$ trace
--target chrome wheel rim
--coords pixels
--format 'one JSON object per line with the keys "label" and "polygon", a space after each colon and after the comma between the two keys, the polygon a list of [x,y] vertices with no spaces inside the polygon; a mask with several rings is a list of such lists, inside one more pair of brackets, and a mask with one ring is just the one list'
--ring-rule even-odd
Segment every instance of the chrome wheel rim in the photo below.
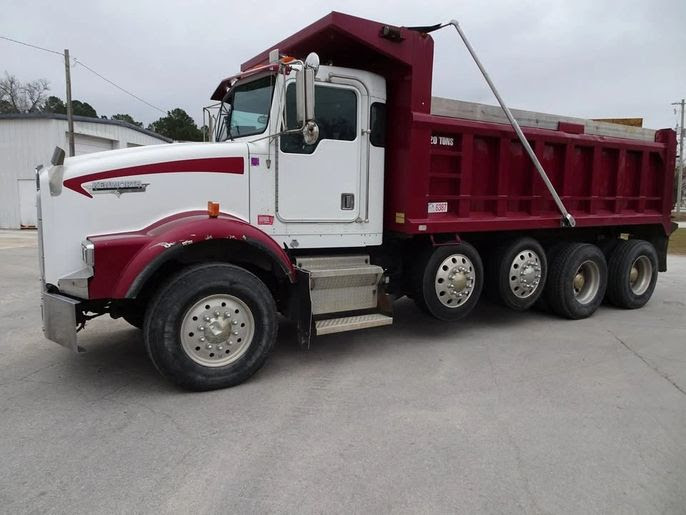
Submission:
{"label": "chrome wheel rim", "polygon": [[443,306],[450,308],[457,308],[462,306],[471,296],[474,290],[475,280],[476,276],[472,261],[466,256],[462,254],[453,254],[444,259],[442,263],[438,267],[435,278],[435,290],[437,297]]}
{"label": "chrome wheel rim", "polygon": [[517,297],[523,299],[530,297],[537,289],[541,281],[542,273],[541,261],[539,256],[533,249],[525,249],[518,253],[512,261],[509,272],[509,284],[511,292]]}
{"label": "chrome wheel rim", "polygon": [[598,266],[593,260],[586,260],[578,268],[573,278],[573,288],[574,296],[580,304],[587,304],[593,301],[598,292],[600,283],[600,271]]}
{"label": "chrome wheel rim", "polygon": [[647,256],[639,256],[632,264],[630,271],[629,278],[630,288],[635,295],[641,295],[647,291],[652,279],[653,268],[652,264]]}
{"label": "chrome wheel rim", "polygon": [[206,297],[193,304],[186,312],[183,318],[180,335],[182,346],[187,355],[195,362],[206,367],[220,367],[234,362],[243,356],[251,344],[254,334],[255,324],[252,312],[244,302],[238,298],[227,294],[219,294]]}

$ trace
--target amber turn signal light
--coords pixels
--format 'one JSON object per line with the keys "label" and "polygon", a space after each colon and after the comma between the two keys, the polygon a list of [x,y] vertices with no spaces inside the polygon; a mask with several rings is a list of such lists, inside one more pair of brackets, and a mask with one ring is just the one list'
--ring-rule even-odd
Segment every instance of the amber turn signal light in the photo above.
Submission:
{"label": "amber turn signal light", "polygon": [[218,202],[210,201],[208,201],[207,208],[208,213],[209,217],[214,218],[218,217],[219,213],[220,206]]}

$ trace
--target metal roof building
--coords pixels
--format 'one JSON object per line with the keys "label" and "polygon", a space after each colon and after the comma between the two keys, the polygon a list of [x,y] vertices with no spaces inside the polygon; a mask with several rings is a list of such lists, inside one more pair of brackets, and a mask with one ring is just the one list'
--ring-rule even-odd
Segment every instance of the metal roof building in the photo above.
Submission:
{"label": "metal roof building", "polygon": [[[47,113],[28,113],[26,114],[0,114],[0,228],[17,228],[34,226],[36,222],[35,193],[35,167],[40,164],[47,165],[56,146],[68,150],[67,115]],[[168,138],[125,122],[114,120],[74,116],[75,150],[76,155],[122,148],[172,142]]]}

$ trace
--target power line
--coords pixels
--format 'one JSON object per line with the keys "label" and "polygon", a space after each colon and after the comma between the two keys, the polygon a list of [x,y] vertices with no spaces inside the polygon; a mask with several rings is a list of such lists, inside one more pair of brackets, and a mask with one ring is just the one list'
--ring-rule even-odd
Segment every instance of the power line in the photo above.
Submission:
{"label": "power line", "polygon": [[[111,80],[105,77],[81,61],[76,58],[72,58],[75,64],[79,64],[92,73],[121,91],[154,109],[166,115],[168,112],[148,102],[140,97],[120,86]],[[59,55],[64,58],[64,53],[31,44],[0,35],[0,39],[2,39],[29,47],[43,51]]]}
{"label": "power line", "polygon": [[19,44],[36,49],[55,54],[62,56],[63,56],[63,53],[61,52],[49,49],[35,45],[16,40],[8,37],[2,36],[0,36],[0,39],[2,39]]}
{"label": "power line", "polygon": [[73,62],[79,64],[103,80],[125,93],[129,95],[152,108],[158,110],[164,114],[168,113],[166,111],[150,103],[127,90],[110,80],[103,76],[99,73],[81,61],[74,57]]}

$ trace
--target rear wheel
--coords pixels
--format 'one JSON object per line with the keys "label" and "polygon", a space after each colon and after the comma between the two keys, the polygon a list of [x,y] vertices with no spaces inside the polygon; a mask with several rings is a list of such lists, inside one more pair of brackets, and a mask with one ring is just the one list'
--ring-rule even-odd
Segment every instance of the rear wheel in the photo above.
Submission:
{"label": "rear wheel", "polygon": [[147,310],[144,331],[146,349],[156,368],[166,377],[182,387],[194,390],[208,390],[236,385],[246,380],[262,366],[275,341],[277,331],[276,308],[270,292],[261,280],[244,269],[229,264],[208,264],[191,267],[177,275],[158,291]]}
{"label": "rear wheel", "polygon": [[542,247],[536,240],[527,237],[518,239],[496,250],[490,261],[487,280],[490,296],[512,309],[520,311],[527,309],[535,303],[543,291],[547,272],[547,263],[545,253]]}
{"label": "rear wheel", "polygon": [[594,245],[581,243],[565,243],[556,251],[549,264],[548,278],[545,289],[545,297],[548,305],[552,311],[561,316],[571,319],[579,319],[588,317],[594,313],[602,301],[607,287],[607,266],[604,255],[599,248]]}
{"label": "rear wheel", "polygon": [[422,308],[437,319],[449,321],[461,319],[467,315],[477,304],[483,285],[483,266],[479,255],[475,248],[463,242],[455,245],[444,246],[428,249],[418,263],[415,278],[415,291],[414,300]]}
{"label": "rear wheel", "polygon": [[635,309],[644,306],[652,296],[656,284],[658,271],[657,254],[652,244],[643,240],[629,240],[618,243],[610,256],[608,265],[609,275],[607,294],[608,300],[616,306],[629,309]]}

